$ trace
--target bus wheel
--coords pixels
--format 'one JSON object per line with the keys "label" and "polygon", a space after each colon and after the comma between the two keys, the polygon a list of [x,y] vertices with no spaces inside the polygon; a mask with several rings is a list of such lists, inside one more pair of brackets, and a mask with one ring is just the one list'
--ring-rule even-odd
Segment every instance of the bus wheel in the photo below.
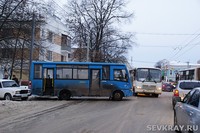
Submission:
{"label": "bus wheel", "polygon": [[123,96],[122,92],[118,91],[115,91],[113,94],[113,95],[112,99],[116,101],[118,101],[122,100]]}
{"label": "bus wheel", "polygon": [[158,98],[159,94],[154,94],[153,96]]}
{"label": "bus wheel", "polygon": [[71,95],[70,91],[61,91],[59,95],[59,99],[62,100],[69,100],[71,96]]}

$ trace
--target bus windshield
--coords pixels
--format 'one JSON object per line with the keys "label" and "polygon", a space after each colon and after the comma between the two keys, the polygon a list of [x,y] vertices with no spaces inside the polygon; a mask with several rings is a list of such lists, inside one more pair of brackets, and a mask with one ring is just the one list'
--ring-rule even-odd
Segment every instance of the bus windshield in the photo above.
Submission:
{"label": "bus windshield", "polygon": [[137,69],[137,74],[136,72],[137,80],[137,81],[148,82],[161,82],[161,71],[156,69],[146,68],[139,68],[141,69]]}

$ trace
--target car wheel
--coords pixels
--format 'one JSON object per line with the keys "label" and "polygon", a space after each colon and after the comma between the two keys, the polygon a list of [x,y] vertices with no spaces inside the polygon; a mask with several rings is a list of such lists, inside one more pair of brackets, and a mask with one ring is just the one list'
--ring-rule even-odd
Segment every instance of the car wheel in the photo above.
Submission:
{"label": "car wheel", "polygon": [[61,91],[59,95],[59,99],[62,100],[69,100],[71,96],[71,93],[68,91]]}
{"label": "car wheel", "polygon": [[7,100],[12,100],[12,98],[11,94],[7,93],[6,95],[5,93],[4,99]]}
{"label": "car wheel", "polygon": [[123,96],[122,92],[118,91],[115,91],[113,94],[113,100],[118,101],[122,100]]}

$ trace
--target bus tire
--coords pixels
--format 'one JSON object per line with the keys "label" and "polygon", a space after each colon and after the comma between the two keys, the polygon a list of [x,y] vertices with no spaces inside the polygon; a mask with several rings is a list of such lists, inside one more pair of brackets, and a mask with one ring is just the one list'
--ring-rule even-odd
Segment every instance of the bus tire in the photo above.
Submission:
{"label": "bus tire", "polygon": [[153,96],[158,98],[159,94],[154,94]]}
{"label": "bus tire", "polygon": [[120,91],[115,91],[114,93],[113,91],[113,95],[112,99],[116,101],[121,101],[123,97],[123,93]]}
{"label": "bus tire", "polygon": [[59,100],[69,100],[71,96],[71,95],[70,91],[66,90],[64,90],[60,92],[59,95]]}

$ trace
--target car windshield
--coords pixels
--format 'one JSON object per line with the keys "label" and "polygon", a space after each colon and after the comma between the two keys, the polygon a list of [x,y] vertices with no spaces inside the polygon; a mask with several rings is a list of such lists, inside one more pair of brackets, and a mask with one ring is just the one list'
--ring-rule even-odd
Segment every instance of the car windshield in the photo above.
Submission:
{"label": "car windshield", "polygon": [[180,88],[186,90],[191,90],[196,87],[200,87],[200,82],[181,82],[180,84]]}
{"label": "car windshield", "polygon": [[6,87],[4,88],[9,87],[18,87],[19,85],[14,81],[2,81],[3,87]]}

